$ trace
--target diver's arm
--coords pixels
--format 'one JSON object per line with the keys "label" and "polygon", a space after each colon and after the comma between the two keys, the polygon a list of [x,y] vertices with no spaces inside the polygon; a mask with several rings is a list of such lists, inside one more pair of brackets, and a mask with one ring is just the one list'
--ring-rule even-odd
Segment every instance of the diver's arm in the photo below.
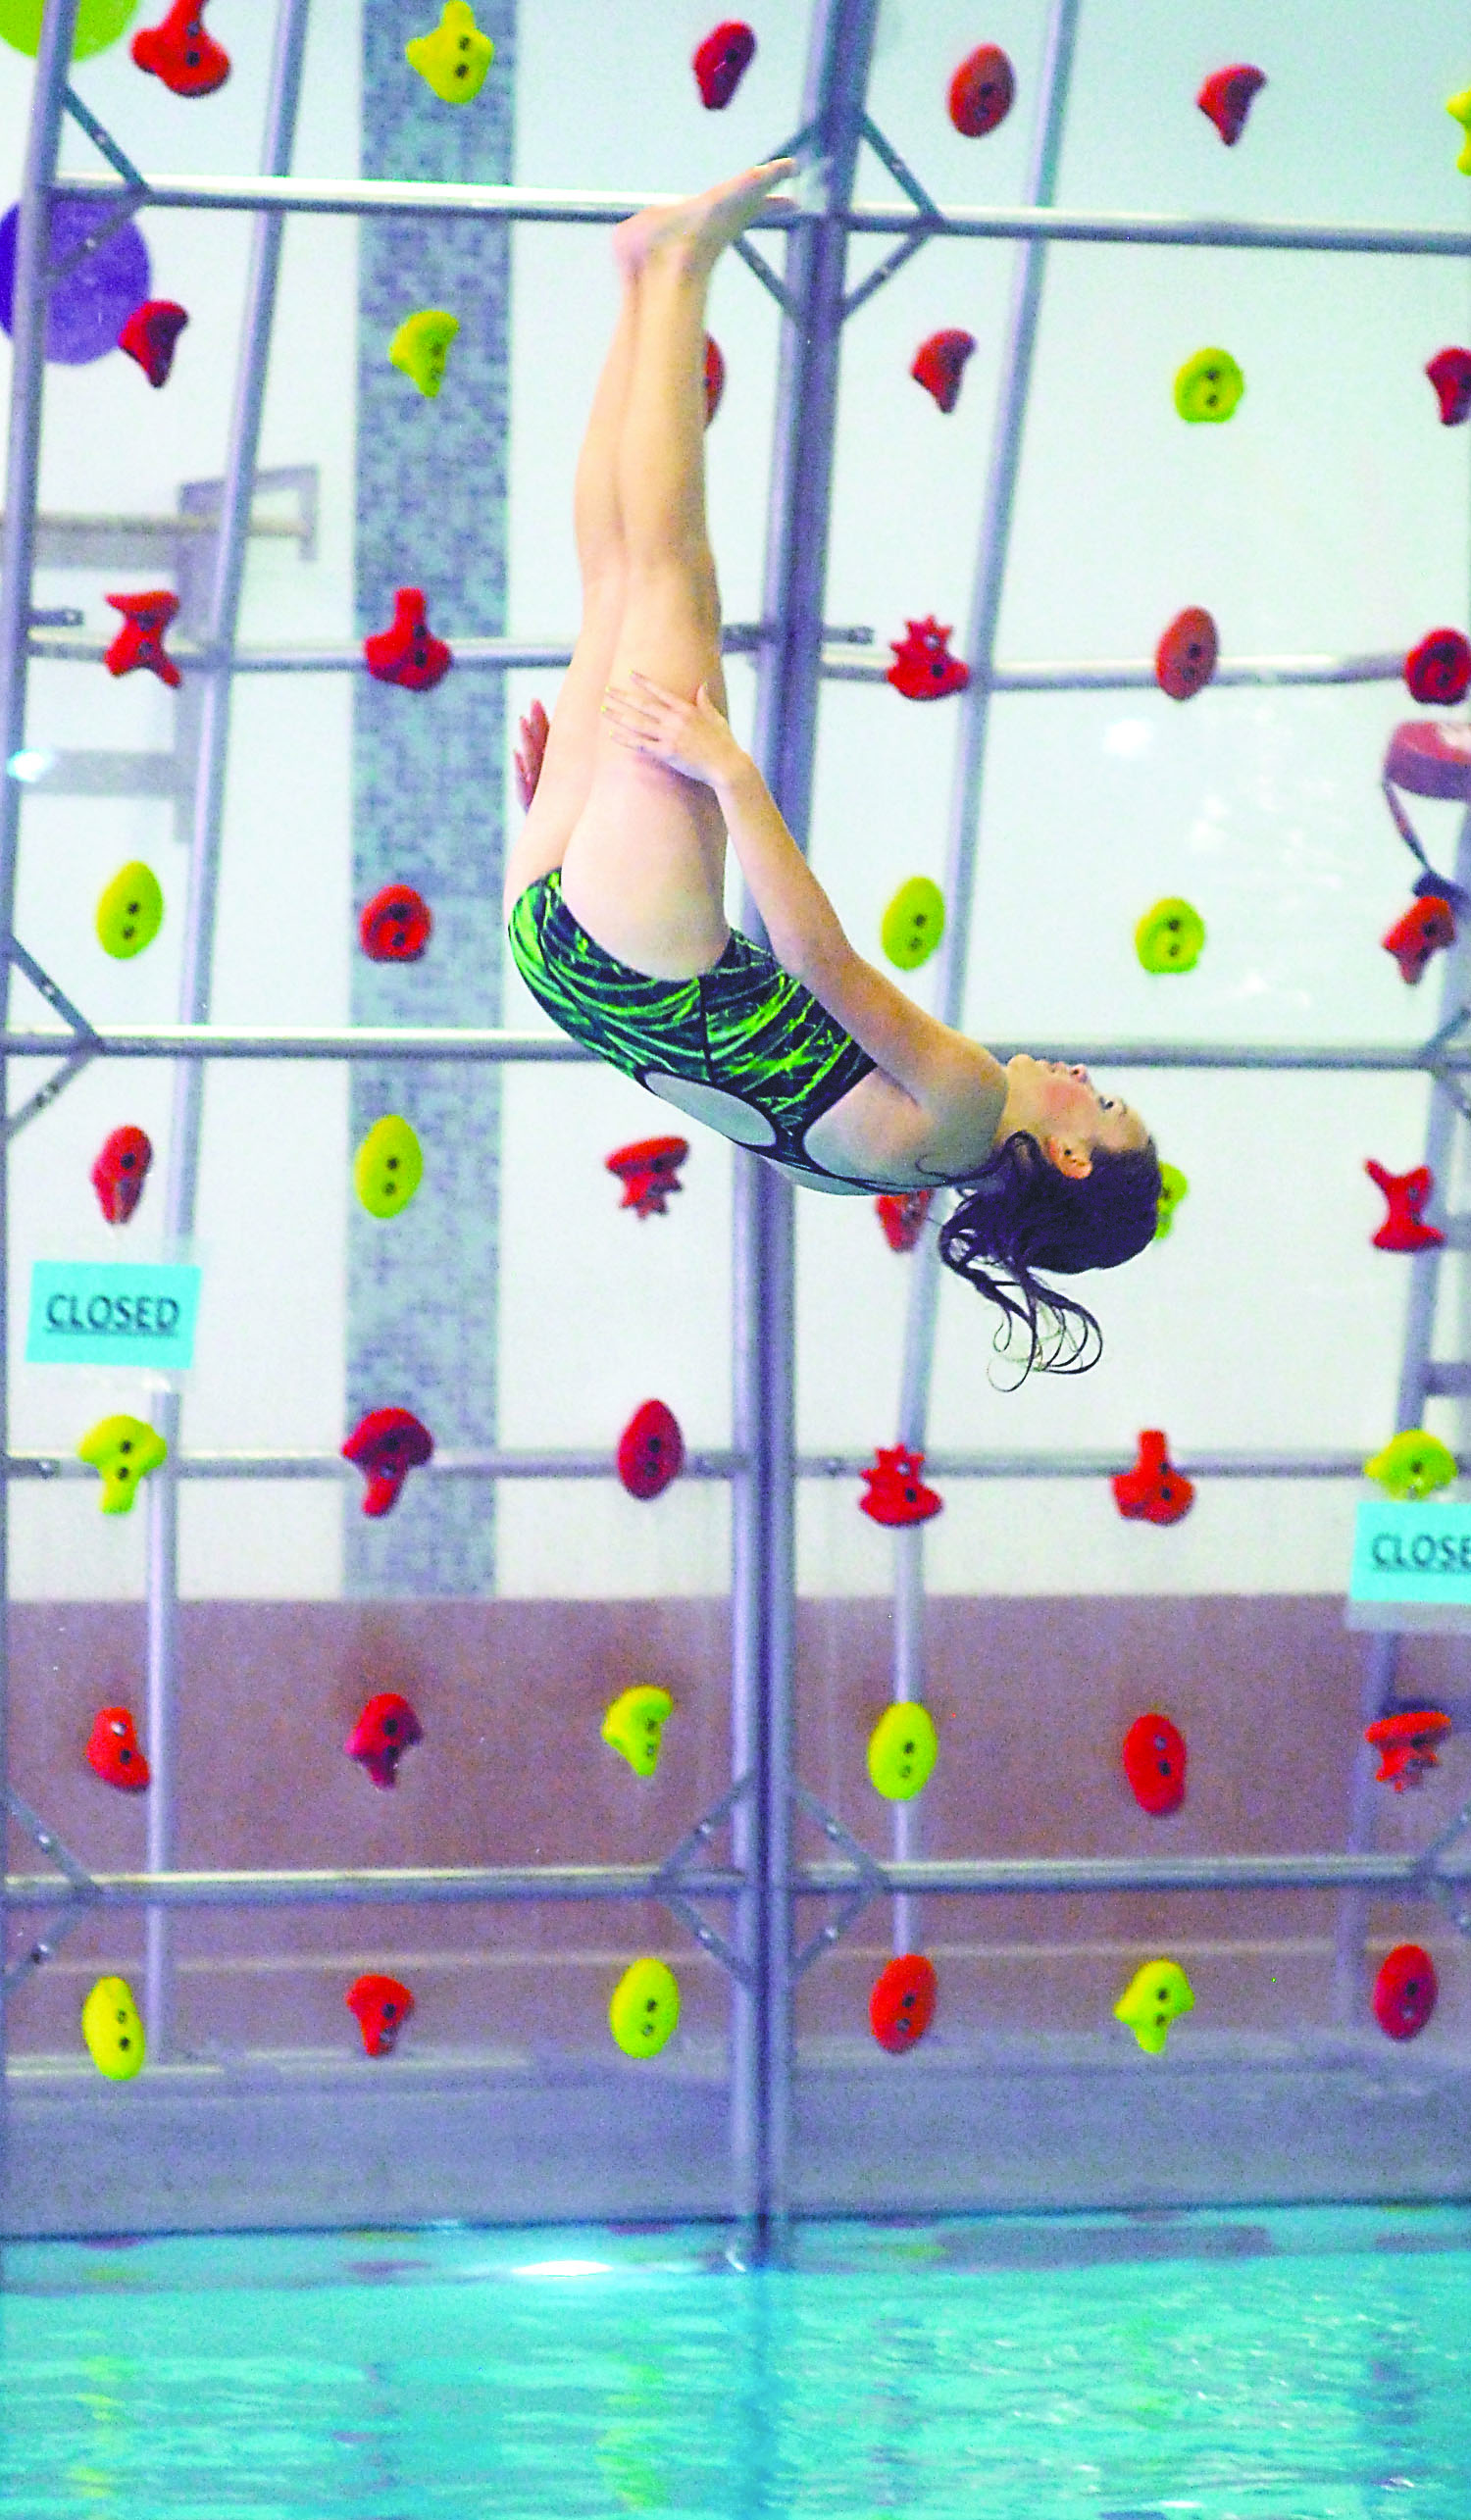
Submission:
{"label": "diver's arm", "polygon": [[613,733],[631,748],[711,787],[777,960],[817,998],[868,1055],[940,1126],[960,1114],[975,1129],[978,1091],[993,1097],[996,1122],[1005,1100],[1005,1072],[989,1051],[938,1022],[854,951],[822,885],[808,867],[755,764],[741,748],[703,685],[691,703],[634,673],[631,691],[609,690],[603,705]]}

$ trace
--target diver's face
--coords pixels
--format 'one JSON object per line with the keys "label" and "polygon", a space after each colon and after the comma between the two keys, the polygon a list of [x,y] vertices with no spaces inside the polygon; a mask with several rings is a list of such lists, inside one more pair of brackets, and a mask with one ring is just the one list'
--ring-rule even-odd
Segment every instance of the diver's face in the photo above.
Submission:
{"label": "diver's face", "polygon": [[1126,1100],[1098,1089],[1084,1067],[1020,1053],[1007,1063],[1008,1102],[1018,1113],[1018,1124],[1033,1134],[1049,1153],[1054,1140],[1088,1158],[1100,1149],[1119,1152],[1142,1150],[1149,1141],[1150,1132],[1141,1117]]}

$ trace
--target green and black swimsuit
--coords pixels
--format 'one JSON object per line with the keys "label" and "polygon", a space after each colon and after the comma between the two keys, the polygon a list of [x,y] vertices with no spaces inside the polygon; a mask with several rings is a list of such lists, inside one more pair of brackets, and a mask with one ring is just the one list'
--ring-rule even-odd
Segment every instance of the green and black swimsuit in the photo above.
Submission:
{"label": "green and black swimsuit", "polygon": [[558,869],[526,888],[512,911],[508,929],[514,959],[530,989],[562,1030],[678,1109],[832,1192],[869,1194],[895,1186],[832,1174],[806,1152],[806,1133],[877,1065],[807,989],[786,973],[769,952],[734,931],[718,963],[707,972],[674,982],[639,973],[608,954],[577,923],[563,901]]}

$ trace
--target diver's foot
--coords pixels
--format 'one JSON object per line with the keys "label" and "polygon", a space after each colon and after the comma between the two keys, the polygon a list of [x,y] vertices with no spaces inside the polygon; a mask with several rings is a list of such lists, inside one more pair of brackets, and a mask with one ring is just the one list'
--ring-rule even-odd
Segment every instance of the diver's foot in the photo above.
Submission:
{"label": "diver's foot", "polygon": [[702,268],[712,265],[722,251],[751,224],[772,192],[795,168],[796,160],[785,158],[761,164],[705,191],[674,203],[653,205],[622,224],[613,232],[613,254],[626,278],[634,278],[657,250],[678,246],[685,247]]}

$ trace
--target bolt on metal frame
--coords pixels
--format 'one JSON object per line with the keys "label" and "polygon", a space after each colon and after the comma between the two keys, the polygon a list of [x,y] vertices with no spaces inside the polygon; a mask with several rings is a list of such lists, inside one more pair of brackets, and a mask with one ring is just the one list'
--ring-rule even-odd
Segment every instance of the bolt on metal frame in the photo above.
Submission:
{"label": "bolt on metal frame", "polygon": [[[189,1875],[173,1870],[178,1486],[181,1478],[345,1477],[335,1455],[181,1454],[175,1394],[159,1410],[172,1458],[149,1502],[149,1720],[155,1775],[145,1874],[94,1875],[8,1783],[8,1483],[85,1475],[75,1461],[6,1455],[0,1489],[0,1800],[57,1872],[0,1879],[0,1906],[56,1912],[47,1936],[0,1972],[0,2111],[3,2107],[6,1992],[94,1905],[143,1907],[149,1917],[149,2021],[156,2054],[168,2055],[171,1974],[166,1919],[179,1906],[662,1898],[731,1974],[734,2193],[751,2261],[779,2254],[788,2210],[793,1984],[874,1896],[889,1896],[907,1933],[918,1894],[1338,1887],[1351,1921],[1369,1889],[1438,1895],[1462,1925],[1471,1906],[1471,1805],[1418,1857],[1373,1854],[1360,1798],[1349,1852],[1314,1856],[923,1862],[910,1826],[883,1865],[792,1775],[795,1480],[856,1476],[859,1460],[795,1451],[792,1193],[783,1175],[736,1154],[733,1447],[691,1454],[685,1475],[733,1483],[733,1785],[660,1865]],[[98,660],[96,645],[45,634],[73,625],[30,611],[39,454],[51,201],[94,200],[104,233],[138,207],[250,210],[257,220],[220,517],[208,640],[181,660],[206,678],[179,1025],[97,1033],[15,937],[13,914],[23,778],[0,779],[0,1086],[14,1058],[63,1058],[62,1067],[5,1124],[0,1159],[0,1297],[8,1292],[8,1141],[92,1058],[170,1057],[177,1082],[167,1198],[171,1234],[192,1229],[204,1060],[411,1058],[559,1064],[587,1054],[562,1039],[484,1029],[228,1031],[207,1023],[231,681],[236,672],[357,671],[358,650],[239,651],[235,636],[281,229],[286,212],[613,224],[643,197],[508,187],[296,181],[288,174],[308,0],[279,0],[262,176],[211,182],[144,178],[66,83],[77,0],[46,0],[16,251],[12,398],[0,601],[0,761],[23,753],[28,657]],[[1026,208],[942,209],[893,151],[865,109],[879,0],[813,0],[799,149],[824,162],[824,206],[765,213],[787,241],[780,277],[748,237],[739,250],[784,312],[762,625],[728,630],[726,647],[757,659],[756,755],[800,843],[807,840],[820,680],[882,679],[870,631],[825,629],[823,611],[842,324],[934,235],[1016,240],[1020,249],[973,591],[948,840],[950,927],[938,1009],[952,1023],[961,1012],[989,699],[992,691],[1124,689],[1153,684],[1146,661],[999,666],[993,653],[1047,241],[1468,257],[1471,237],[1451,231],[1084,215],[1052,209],[1080,0],[1051,0]],[[1457,1078],[1471,1067],[1447,973],[1447,1019],[1424,1046],[1082,1043],[1072,1057],[1157,1068],[1424,1072],[1433,1080],[1432,1141],[1445,1155]],[[905,1441],[925,1441],[938,1275],[928,1244],[916,1253],[899,1417]],[[1227,659],[1218,682],[1299,685],[1395,679],[1401,660],[1380,656]],[[611,1477],[611,1453],[490,1451],[438,1458],[421,1477]],[[1105,1454],[939,1453],[932,1465],[950,1477],[1101,1477],[1122,1464]],[[922,1555],[917,1534],[898,1541],[896,1694],[923,1693]],[[1436,1278],[1431,1254],[1417,1262],[1400,1413],[1467,1369],[1428,1363]],[[1182,1466],[1207,1477],[1357,1477],[1356,1457],[1307,1453],[1200,1455]],[[456,641],[457,662],[482,671],[567,661],[564,643]],[[855,207],[855,171],[865,142],[908,196],[909,209]],[[9,1030],[10,968],[25,971],[67,1029]],[[57,175],[63,113],[86,131],[115,173]],[[896,236],[887,260],[849,292],[844,269],[850,236]],[[838,1900],[829,1923],[797,1948],[794,1901],[814,1893]],[[799,1865],[791,1841],[797,1811],[817,1824],[836,1857]],[[1365,1689],[1377,1712],[1393,1688],[1393,1655],[1377,1644]],[[697,1898],[731,1902],[729,1939],[700,1914]],[[732,1863],[710,1861],[710,1840],[729,1823]],[[9,1430],[5,1359],[0,1353],[0,1438]],[[1457,877],[1471,882],[1471,838],[1463,834]]]}

